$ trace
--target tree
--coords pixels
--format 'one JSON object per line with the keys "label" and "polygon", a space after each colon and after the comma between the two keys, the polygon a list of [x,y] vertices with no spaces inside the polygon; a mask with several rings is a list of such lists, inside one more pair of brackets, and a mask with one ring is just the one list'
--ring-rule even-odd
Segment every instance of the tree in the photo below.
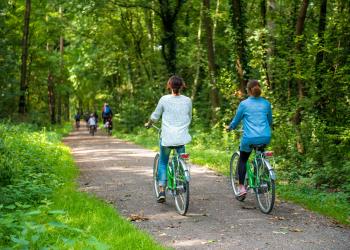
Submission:
{"label": "tree", "polygon": [[210,89],[211,113],[211,118],[214,123],[218,120],[216,114],[217,110],[220,106],[219,97],[219,92],[216,85],[216,71],[215,56],[213,36],[213,23],[211,18],[210,7],[210,0],[203,0],[204,13],[203,16],[204,21],[203,22],[206,32],[207,51],[208,65],[208,70],[210,82]]}
{"label": "tree", "polygon": [[237,76],[240,84],[240,89],[241,95],[246,92],[245,89],[246,85],[246,81],[249,77],[248,60],[246,44],[245,24],[245,20],[243,2],[240,0],[231,0],[231,19],[234,32],[235,50],[236,54],[235,59],[235,64]]}
{"label": "tree", "polygon": [[31,0],[26,0],[23,31],[22,45],[21,70],[20,90],[19,105],[19,113],[24,114],[26,111],[26,103],[25,98],[27,87],[28,89],[27,82],[27,68],[28,50],[28,46],[29,26],[30,20],[31,4]]}
{"label": "tree", "polygon": [[[295,36],[296,36],[296,55],[300,57],[297,59],[296,66],[297,75],[301,76],[301,57],[303,41],[302,36],[305,24],[305,20],[309,2],[308,0],[303,0],[302,5],[300,9],[298,18],[297,20]],[[296,126],[297,137],[296,140],[298,151],[299,153],[303,154],[305,150],[304,147],[301,137],[301,132],[299,126],[302,120],[302,110],[305,108],[301,106],[298,106],[294,116],[293,121]],[[305,94],[304,91],[304,84],[301,78],[297,76],[298,98],[298,99],[300,103],[303,99]]]}
{"label": "tree", "polygon": [[175,74],[177,72],[176,63],[176,31],[175,27],[176,21],[178,17],[179,12],[182,6],[185,2],[185,0],[178,0],[174,3],[171,3],[167,0],[159,0],[159,4],[160,12],[159,12],[162,23],[163,32],[161,41],[162,47],[162,53],[167,69],[169,75]]}

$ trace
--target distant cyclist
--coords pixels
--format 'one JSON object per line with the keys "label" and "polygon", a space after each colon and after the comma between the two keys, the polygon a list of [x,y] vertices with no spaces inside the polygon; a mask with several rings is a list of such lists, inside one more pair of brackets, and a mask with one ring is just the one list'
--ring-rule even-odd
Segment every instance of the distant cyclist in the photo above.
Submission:
{"label": "distant cyclist", "polygon": [[77,130],[80,126],[80,122],[81,116],[79,112],[77,112],[77,113],[74,118],[75,118],[75,122]]}
{"label": "distant cyclist", "polygon": [[104,128],[105,128],[109,136],[110,135],[112,134],[113,125],[113,122],[111,117],[110,117],[108,118],[107,119],[105,125],[104,123]]}
{"label": "distant cyclist", "polygon": [[239,178],[239,196],[244,196],[247,192],[244,183],[246,172],[246,164],[251,153],[252,149],[249,145],[256,144],[269,144],[271,137],[272,115],[271,105],[269,101],[261,97],[261,90],[259,82],[256,80],[250,80],[247,85],[248,98],[240,103],[235,116],[230,124],[226,129],[229,131],[235,129],[243,119],[243,133],[240,144],[240,154],[238,170]]}
{"label": "distant cyclist", "polygon": [[158,175],[159,188],[160,192],[157,201],[161,203],[165,201],[165,188],[167,179],[166,170],[171,150],[171,147],[175,147],[178,153],[185,153],[185,145],[191,141],[191,137],[188,131],[192,116],[192,103],[190,98],[180,94],[180,92],[184,87],[185,85],[181,77],[176,76],[171,76],[167,83],[167,88],[171,90],[171,94],[165,95],[161,97],[155,110],[152,114],[149,122],[144,125],[149,128],[153,122],[158,121],[162,116],[162,123],[160,145],[160,153]]}
{"label": "distant cyclist", "polygon": [[96,125],[97,125],[95,117],[93,113],[92,112],[88,120],[88,124],[91,130],[91,126],[94,131],[98,130],[97,129]]}
{"label": "distant cyclist", "polygon": [[104,103],[104,105],[102,109],[102,112],[103,124],[105,124],[108,118],[112,118],[113,114],[113,113],[109,105],[107,104],[109,103]]}

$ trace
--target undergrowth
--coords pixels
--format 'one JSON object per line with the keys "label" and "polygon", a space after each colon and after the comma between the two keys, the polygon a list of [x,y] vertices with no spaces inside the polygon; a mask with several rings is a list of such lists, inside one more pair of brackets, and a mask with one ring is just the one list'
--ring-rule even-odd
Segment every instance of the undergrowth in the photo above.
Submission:
{"label": "undergrowth", "polygon": [[122,218],[114,208],[99,199],[78,191],[75,182],[78,171],[68,148],[60,142],[62,136],[69,132],[71,125],[61,127],[41,128],[26,124],[15,125],[8,123],[0,123],[0,249],[163,249],[146,234],[138,230],[131,224]]}

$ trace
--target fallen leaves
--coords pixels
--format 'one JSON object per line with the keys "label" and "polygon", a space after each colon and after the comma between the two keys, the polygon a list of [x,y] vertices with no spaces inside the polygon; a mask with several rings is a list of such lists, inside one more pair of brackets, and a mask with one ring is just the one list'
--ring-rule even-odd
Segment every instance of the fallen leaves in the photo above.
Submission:
{"label": "fallen leaves", "polygon": [[303,230],[298,228],[292,228],[284,227],[279,228],[283,230],[281,231],[272,231],[273,234],[284,234],[282,235],[288,234],[288,230],[290,232],[303,232]]}
{"label": "fallen leaves", "polygon": [[244,205],[243,204],[242,209],[248,209],[246,210],[252,209],[256,209],[256,207],[254,206],[250,206]]}
{"label": "fallen leaves", "polygon": [[290,228],[289,231],[292,232],[303,232],[303,230],[298,228]]}
{"label": "fallen leaves", "polygon": [[127,219],[127,220],[132,221],[138,222],[142,221],[146,221],[150,219],[149,218],[144,216],[145,215],[137,214],[130,214]]}
{"label": "fallen leaves", "polygon": [[285,220],[285,217],[281,216],[275,216],[269,219],[273,220]]}

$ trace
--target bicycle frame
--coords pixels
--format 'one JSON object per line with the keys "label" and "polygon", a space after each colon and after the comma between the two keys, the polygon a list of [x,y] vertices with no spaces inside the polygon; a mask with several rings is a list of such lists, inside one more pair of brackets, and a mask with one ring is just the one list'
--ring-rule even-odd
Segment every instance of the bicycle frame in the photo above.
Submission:
{"label": "bicycle frame", "polygon": [[[180,163],[180,158],[182,158],[184,162],[188,158],[188,154],[184,153],[180,154],[178,154],[175,148],[172,148],[171,151],[169,158],[170,159],[168,165],[166,175],[167,173],[167,187],[168,189],[173,191],[177,189],[177,186],[175,177],[175,173]],[[190,172],[186,163],[182,165],[185,167],[184,172],[185,170],[183,178],[184,177],[189,183],[190,179]],[[160,135],[161,131],[158,127],[152,124],[152,126],[158,130],[159,131],[158,136],[160,140]]]}
{"label": "bicycle frame", "polygon": [[175,155],[170,155],[170,159],[171,159],[168,164],[167,171],[167,185],[168,189],[175,190],[176,188],[176,182],[174,176],[175,178],[175,172],[178,165],[178,156],[176,150],[173,149],[172,151],[174,152],[175,150],[175,153],[170,153]]}
{"label": "bicycle frame", "polygon": [[269,174],[272,180],[276,180],[276,176],[274,171],[271,165],[267,159],[265,157],[264,152],[260,151],[255,151],[255,154],[251,162],[251,165],[248,160],[246,167],[248,178],[248,183],[250,188],[256,188],[260,186],[259,179],[255,177],[258,176],[259,176],[259,168],[257,168],[259,162],[264,162],[268,168],[269,170]]}

